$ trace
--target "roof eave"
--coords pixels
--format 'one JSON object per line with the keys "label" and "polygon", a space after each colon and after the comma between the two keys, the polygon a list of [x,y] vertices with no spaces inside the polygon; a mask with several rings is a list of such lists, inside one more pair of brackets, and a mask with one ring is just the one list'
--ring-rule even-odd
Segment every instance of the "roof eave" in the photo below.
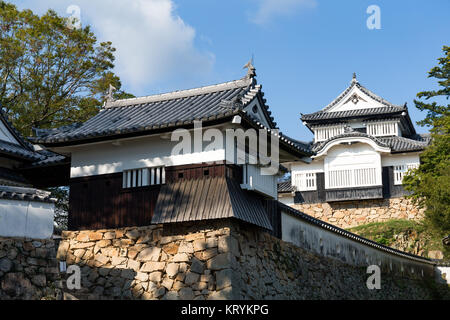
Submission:
{"label": "roof eave", "polygon": [[126,132],[108,135],[101,135],[82,137],[79,139],[60,139],[63,141],[48,141],[35,139],[36,142],[48,148],[52,148],[72,146],[94,143],[128,138],[145,136],[152,134],[164,133],[170,131],[180,128],[192,129],[194,125],[194,120],[203,121],[204,124],[211,125],[218,123],[222,123],[230,120],[235,115],[239,113],[235,111],[222,116],[211,119],[195,119],[189,122],[177,123],[172,125],[168,124],[162,124],[157,126],[153,126],[152,128],[145,130],[128,131]]}

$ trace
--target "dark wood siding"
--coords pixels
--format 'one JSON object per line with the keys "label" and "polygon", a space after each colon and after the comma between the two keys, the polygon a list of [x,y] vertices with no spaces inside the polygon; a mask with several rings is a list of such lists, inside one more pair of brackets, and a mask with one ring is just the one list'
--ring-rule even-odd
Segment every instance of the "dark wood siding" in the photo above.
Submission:
{"label": "dark wood siding", "polygon": [[394,182],[394,170],[393,166],[388,166],[390,167],[383,167],[382,176],[383,182],[383,197],[385,198],[400,197],[407,195],[408,193],[403,187],[402,185],[395,185]]}
{"label": "dark wood siding", "polygon": [[[122,184],[122,173],[110,174],[70,179],[70,187],[69,230],[115,228],[119,227],[149,225],[154,214],[157,200],[161,189],[161,185],[123,189]],[[165,167],[166,183],[170,184],[182,180],[222,177],[226,177],[241,184],[242,172],[239,166],[222,163],[211,164],[203,163],[192,165]]]}
{"label": "dark wood siding", "polygon": [[241,167],[235,165],[227,164],[220,162],[212,164],[205,163],[188,165],[178,166],[166,167],[166,182],[169,183],[175,182],[179,180],[186,179],[199,179],[205,177],[227,177],[237,181],[241,184],[242,178],[242,171]]}
{"label": "dark wood siding", "polygon": [[379,199],[383,198],[382,186],[377,187],[360,187],[356,188],[334,189],[330,189],[326,190],[326,202],[341,201],[353,200],[372,199]]}
{"label": "dark wood siding", "polygon": [[294,203],[316,203],[325,202],[325,180],[324,173],[322,172],[320,173],[316,173],[316,179],[317,189],[313,191],[299,191],[295,192],[294,201]]}
{"label": "dark wood siding", "polygon": [[325,190],[325,184],[324,173],[317,173],[317,190],[309,191],[295,192],[294,203],[316,203],[332,201],[345,201],[349,200],[372,199],[400,197],[407,195],[408,193],[403,187],[402,185],[394,185],[394,179],[393,166],[382,167],[382,187],[363,187],[353,188],[333,189]]}
{"label": "dark wood siding", "polygon": [[278,200],[263,200],[263,205],[267,214],[269,218],[269,220],[272,226],[272,230],[268,232],[276,237],[281,239],[282,234],[281,215],[281,208],[278,204]]}
{"label": "dark wood siding", "polygon": [[122,173],[112,174],[71,179],[70,184],[69,230],[112,228],[127,226],[150,225],[159,191],[161,186],[153,186],[124,189],[122,187]]}

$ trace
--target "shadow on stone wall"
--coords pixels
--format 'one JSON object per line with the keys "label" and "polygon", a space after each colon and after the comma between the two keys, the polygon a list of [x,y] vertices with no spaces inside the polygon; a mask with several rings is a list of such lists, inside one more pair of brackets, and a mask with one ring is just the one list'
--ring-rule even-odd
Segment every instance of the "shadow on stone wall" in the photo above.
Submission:
{"label": "shadow on stone wall", "polygon": [[57,268],[55,240],[38,240],[18,238],[0,238],[0,300],[18,299],[23,300],[50,299],[61,299],[62,295],[61,289],[60,276]]}

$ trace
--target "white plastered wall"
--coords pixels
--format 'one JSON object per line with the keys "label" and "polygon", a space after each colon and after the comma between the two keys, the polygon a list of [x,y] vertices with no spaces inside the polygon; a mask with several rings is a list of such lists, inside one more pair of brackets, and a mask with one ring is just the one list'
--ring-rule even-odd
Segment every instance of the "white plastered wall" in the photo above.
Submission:
{"label": "white plastered wall", "polygon": [[72,160],[71,169],[71,178],[96,175],[116,173],[131,169],[160,166],[169,166],[218,161],[225,160],[225,144],[223,143],[223,147],[216,150],[205,151],[205,147],[211,142],[203,142],[203,151],[195,152],[193,146],[190,154],[172,155],[173,148],[179,142],[170,140],[170,134],[163,139],[160,135],[127,140],[122,140],[118,143],[108,142],[75,147],[71,149]]}
{"label": "white plastered wall", "polygon": [[47,239],[51,237],[53,232],[54,203],[49,203],[28,201],[24,201],[4,199],[0,199],[0,237],[26,237],[36,239]]}
{"label": "white plastered wall", "polygon": [[419,153],[404,153],[402,154],[393,154],[383,155],[381,159],[381,163],[383,167],[399,165],[408,164],[419,164],[420,162]]}

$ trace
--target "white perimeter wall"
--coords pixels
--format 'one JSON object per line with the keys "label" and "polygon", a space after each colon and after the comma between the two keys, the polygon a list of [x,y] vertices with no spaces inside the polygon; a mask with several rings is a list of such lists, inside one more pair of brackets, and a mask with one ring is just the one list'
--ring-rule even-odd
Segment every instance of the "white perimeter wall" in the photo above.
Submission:
{"label": "white perimeter wall", "polygon": [[383,251],[348,238],[305,221],[285,212],[282,212],[281,220],[282,226],[282,240],[292,243],[307,250],[312,251],[324,256],[335,258],[351,265],[366,267],[370,265],[379,265],[383,271],[404,272],[421,276],[422,274],[430,277],[434,277],[434,266],[430,264],[413,260]]}
{"label": "white perimeter wall", "polygon": [[50,203],[11,200],[7,199],[0,199],[0,237],[25,237],[37,239],[47,239],[51,237],[53,233],[54,204]]}

